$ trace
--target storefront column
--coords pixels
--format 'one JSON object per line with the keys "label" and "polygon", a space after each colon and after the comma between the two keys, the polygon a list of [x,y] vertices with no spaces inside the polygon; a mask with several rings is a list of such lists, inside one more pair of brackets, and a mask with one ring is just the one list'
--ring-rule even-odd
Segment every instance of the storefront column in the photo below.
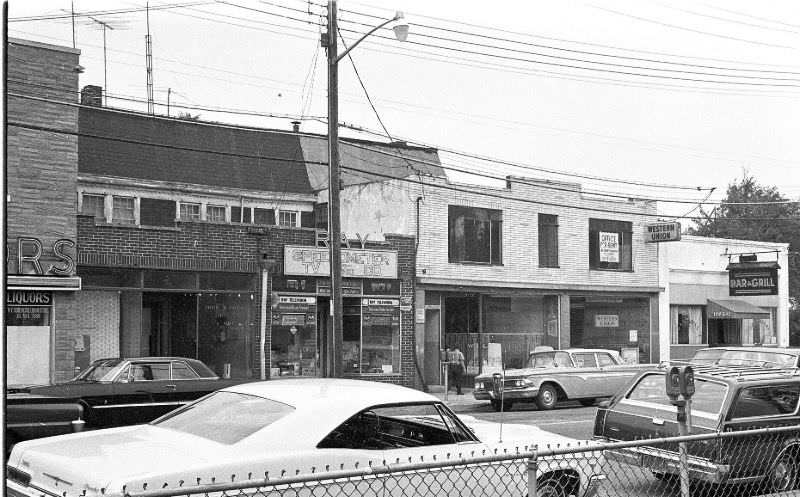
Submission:
{"label": "storefront column", "polygon": [[571,338],[570,331],[571,327],[570,316],[570,296],[567,294],[558,294],[559,302],[559,327],[558,348],[561,349],[567,348],[571,346]]}

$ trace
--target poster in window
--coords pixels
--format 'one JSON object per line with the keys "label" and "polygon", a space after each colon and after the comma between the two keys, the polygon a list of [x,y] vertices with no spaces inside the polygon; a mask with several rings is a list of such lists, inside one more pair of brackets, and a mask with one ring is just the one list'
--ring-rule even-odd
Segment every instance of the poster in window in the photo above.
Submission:
{"label": "poster in window", "polygon": [[602,262],[619,263],[619,233],[599,232],[599,249],[600,261]]}

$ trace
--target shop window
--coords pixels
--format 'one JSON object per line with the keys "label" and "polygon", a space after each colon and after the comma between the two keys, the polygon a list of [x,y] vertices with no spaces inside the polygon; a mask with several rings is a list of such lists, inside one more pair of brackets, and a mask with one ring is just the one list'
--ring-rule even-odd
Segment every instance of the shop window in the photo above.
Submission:
{"label": "shop window", "polygon": [[609,270],[632,271],[632,222],[598,219],[589,219],[589,242],[590,268],[594,269]]}
{"label": "shop window", "polygon": [[254,214],[255,224],[275,225],[275,216],[274,209],[270,209],[254,208]]}
{"label": "shop window", "polygon": [[222,206],[214,205],[206,205],[206,221],[225,222],[226,207]]}
{"label": "shop window", "polygon": [[153,270],[143,272],[143,280],[145,288],[162,289],[180,289],[193,290],[197,289],[197,273],[192,272],[170,271],[163,271]]}
{"label": "shop window", "polygon": [[181,202],[179,211],[181,220],[200,220],[201,217],[200,212],[200,204],[190,203]]}
{"label": "shop window", "polygon": [[144,226],[174,226],[175,222],[175,201],[169,200],[145,198],[140,198],[140,224]]}
{"label": "shop window", "polygon": [[706,343],[706,332],[704,328],[703,306],[671,306],[671,314],[670,319],[671,323],[671,344],[689,344],[693,345]]}
{"label": "shop window", "polygon": [[113,196],[113,205],[112,222],[116,223],[135,224],[135,199],[131,197]]}
{"label": "shop window", "polygon": [[502,211],[489,209],[450,205],[448,209],[448,227],[449,233],[448,242],[449,262],[470,262],[497,265],[502,264]]}
{"label": "shop window", "polygon": [[279,213],[279,225],[286,227],[297,227],[297,212],[293,211],[285,211],[281,210]]}
{"label": "shop window", "polygon": [[206,273],[204,272],[199,274],[199,284],[201,290],[231,290],[254,291],[255,285],[254,277],[252,274],[230,273]]}
{"label": "shop window", "polygon": [[76,274],[82,279],[82,287],[87,288],[141,288],[141,271],[115,268],[103,268],[79,267]]}
{"label": "shop window", "polygon": [[558,256],[558,216],[546,214],[539,214],[538,219],[539,267],[558,267],[559,263]]}
{"label": "shop window", "polygon": [[231,222],[251,223],[253,222],[252,213],[252,208],[247,207],[243,208],[239,206],[231,206]]}
{"label": "shop window", "polygon": [[90,215],[97,219],[105,219],[105,212],[104,208],[105,200],[105,195],[83,194],[82,197],[82,202],[81,213],[85,215]]}

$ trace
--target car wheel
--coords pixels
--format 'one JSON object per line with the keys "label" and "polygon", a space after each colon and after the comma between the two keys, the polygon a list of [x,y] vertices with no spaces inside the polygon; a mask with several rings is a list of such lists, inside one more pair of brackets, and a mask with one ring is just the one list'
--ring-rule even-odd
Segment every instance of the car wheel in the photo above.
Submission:
{"label": "car wheel", "polygon": [[592,398],[586,398],[584,399],[580,399],[579,401],[582,406],[586,407],[590,407],[594,405],[596,399]]}
{"label": "car wheel", "polygon": [[798,464],[796,460],[787,454],[783,454],[775,463],[770,471],[769,478],[770,487],[772,492],[783,492],[796,489],[798,485]]}
{"label": "car wheel", "polygon": [[553,477],[547,477],[537,482],[537,497],[567,497],[568,494],[565,480]]}
{"label": "car wheel", "polygon": [[554,408],[557,402],[558,398],[557,392],[554,386],[550,384],[545,384],[540,387],[536,400],[537,405],[540,410],[549,410]]}

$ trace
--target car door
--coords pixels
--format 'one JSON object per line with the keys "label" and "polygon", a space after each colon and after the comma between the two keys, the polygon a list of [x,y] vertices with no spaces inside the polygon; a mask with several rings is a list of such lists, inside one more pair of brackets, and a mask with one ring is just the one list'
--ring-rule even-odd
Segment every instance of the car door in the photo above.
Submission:
{"label": "car door", "polygon": [[601,393],[599,397],[609,396],[613,395],[623,388],[632,377],[638,373],[639,369],[620,364],[616,360],[610,353],[604,352],[596,352],[600,374],[597,376],[603,379],[598,386]]}
{"label": "car door", "polygon": [[169,392],[167,385],[171,382],[170,375],[170,362],[166,361],[132,361],[120,374],[114,381],[113,386],[114,395],[107,405],[102,406],[104,427],[146,423],[167,412],[162,405],[164,396]]}
{"label": "car door", "polygon": [[[744,387],[740,389],[732,405],[728,416],[724,424],[724,431],[743,431],[762,428],[773,428],[783,426],[796,426],[800,418],[798,411],[800,400],[800,383],[796,382]],[[734,477],[762,476],[768,472],[772,464],[781,455],[781,451],[784,447],[783,439],[790,434],[777,434],[731,438],[723,441],[722,458],[730,461]]]}

